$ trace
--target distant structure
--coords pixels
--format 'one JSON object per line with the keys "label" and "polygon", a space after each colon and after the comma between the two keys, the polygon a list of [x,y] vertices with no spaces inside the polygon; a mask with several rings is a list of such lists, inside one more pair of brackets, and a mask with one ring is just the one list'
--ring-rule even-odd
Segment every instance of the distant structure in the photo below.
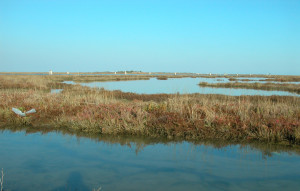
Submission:
{"label": "distant structure", "polygon": [[235,74],[238,76],[240,74]]}
{"label": "distant structure", "polygon": [[49,75],[53,75],[53,71],[51,70],[49,70]]}
{"label": "distant structure", "polygon": [[151,72],[148,73],[151,74]]}
{"label": "distant structure", "polygon": [[65,72],[67,73],[68,76],[69,74],[69,72]]}
{"label": "distant structure", "polygon": [[212,74],[213,73],[209,73],[210,77]]}
{"label": "distant structure", "polygon": [[176,71],[174,74],[175,75],[177,75]]}
{"label": "distant structure", "polygon": [[117,74],[117,72],[113,72],[116,74]]}
{"label": "distant structure", "polygon": [[124,74],[126,75],[127,73],[125,70]]}

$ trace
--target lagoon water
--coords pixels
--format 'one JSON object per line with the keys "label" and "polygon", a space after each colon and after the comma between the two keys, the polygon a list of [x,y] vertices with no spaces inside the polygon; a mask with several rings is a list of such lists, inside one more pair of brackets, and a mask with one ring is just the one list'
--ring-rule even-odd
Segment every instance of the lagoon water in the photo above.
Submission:
{"label": "lagoon water", "polygon": [[88,138],[78,138],[72,135],[65,135],[58,133],[35,133],[27,134],[23,131],[13,132],[4,129],[0,134],[0,168],[4,168],[4,189],[20,191],[35,190],[79,190],[83,191],[101,187],[103,191],[118,190],[126,191],[143,190],[172,190],[176,191],[189,190],[269,190],[273,191],[280,190],[298,190],[300,186],[300,158],[299,151],[280,149],[272,149],[272,147],[239,145],[199,144],[195,144],[187,142],[166,142],[132,138],[123,138],[117,137],[92,139]]}
{"label": "lagoon water", "polygon": [[[170,94],[179,92],[183,94],[186,93],[216,94],[222,94],[235,96],[246,95],[263,95],[268,96],[272,95],[291,96],[298,96],[298,94],[284,91],[267,91],[263,90],[243,89],[220,88],[202,87],[198,85],[201,82],[216,83],[229,82],[227,78],[171,78],[167,80],[157,80],[156,78],[152,78],[149,80],[123,81],[99,82],[83,83],[79,83],[84,86],[104,88],[108,90],[120,90],[124,92],[130,92],[142,94],[150,94],[165,93]],[[73,83],[71,82],[64,82],[67,83]]]}

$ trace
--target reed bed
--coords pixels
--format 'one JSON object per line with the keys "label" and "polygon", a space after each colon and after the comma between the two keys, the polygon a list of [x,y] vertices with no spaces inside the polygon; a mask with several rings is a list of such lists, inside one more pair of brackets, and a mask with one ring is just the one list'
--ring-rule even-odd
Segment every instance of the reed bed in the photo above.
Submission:
{"label": "reed bed", "polygon": [[300,94],[300,85],[298,84],[288,84],[270,83],[242,83],[238,82],[230,83],[232,82],[226,83],[212,83],[202,82],[198,84],[200,85],[198,86],[204,87],[208,87],[221,88],[219,87],[226,88],[235,88],[248,89],[267,90],[275,90],[286,91],[294,93]]}
{"label": "reed bed", "polygon": [[[83,87],[79,85],[71,85],[65,86],[63,91],[57,95],[50,92],[51,87],[64,86],[60,83],[63,77],[34,76],[1,76],[0,103],[0,126],[23,126],[30,129],[43,127],[58,130],[80,132],[87,134],[120,135],[135,135],[155,138],[162,137],[168,139],[199,140],[214,139],[221,140],[244,141],[257,140],[265,142],[300,144],[300,101],[299,97],[267,96],[237,96],[189,94],[185,95],[173,94],[143,95],[118,91],[108,91],[103,89]],[[19,117],[10,110],[13,106],[25,111],[35,107],[37,113],[24,117]]]}
{"label": "reed bed", "polygon": [[284,82],[300,82],[300,76],[273,76],[275,77],[264,79],[266,80],[259,80],[262,81],[269,81]]}
{"label": "reed bed", "polygon": [[[228,80],[231,81],[256,81],[255,77],[256,78],[266,78],[264,79],[259,79],[259,81],[276,82],[300,82],[300,76],[295,76],[277,75],[253,75],[249,76],[245,75],[240,75],[242,76],[227,76]],[[245,79],[240,79],[242,78],[247,78]]]}

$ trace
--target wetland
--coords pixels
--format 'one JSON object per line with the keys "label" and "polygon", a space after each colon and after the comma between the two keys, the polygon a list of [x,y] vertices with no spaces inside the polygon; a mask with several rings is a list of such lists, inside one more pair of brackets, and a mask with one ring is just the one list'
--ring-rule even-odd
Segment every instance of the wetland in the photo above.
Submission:
{"label": "wetland", "polygon": [[244,144],[235,144],[221,141],[205,142],[170,141],[163,139],[153,139],[137,137],[119,136],[84,136],[75,135],[58,132],[44,132],[45,130],[33,131],[22,129],[15,130],[3,129],[0,133],[0,147],[1,153],[0,164],[4,167],[5,177],[4,190],[28,191],[33,190],[79,190],[86,191],[101,187],[101,190],[210,190],[255,190],[259,189],[264,190],[297,190],[300,185],[299,179],[300,175],[299,148],[258,143]]}
{"label": "wetland", "polygon": [[[299,187],[300,167],[299,159],[300,133],[300,99],[297,92],[284,89],[266,89],[262,90],[209,87],[203,90],[198,83],[219,84],[226,84],[231,82],[230,78],[215,76],[196,77],[187,75],[158,77],[145,75],[141,76],[137,75],[90,75],[86,76],[54,75],[0,75],[0,150],[2,154],[0,161],[0,168],[5,169],[4,190],[92,190],[100,187],[105,190],[255,190],[259,187],[264,190],[294,190]],[[297,78],[282,77],[278,78],[272,76],[272,82],[280,87],[292,81],[293,86],[298,87]],[[24,117],[18,116],[11,111],[12,106],[26,112],[34,107],[37,112]],[[254,81],[270,82],[268,76],[255,76]],[[237,83],[247,83],[245,80]]]}

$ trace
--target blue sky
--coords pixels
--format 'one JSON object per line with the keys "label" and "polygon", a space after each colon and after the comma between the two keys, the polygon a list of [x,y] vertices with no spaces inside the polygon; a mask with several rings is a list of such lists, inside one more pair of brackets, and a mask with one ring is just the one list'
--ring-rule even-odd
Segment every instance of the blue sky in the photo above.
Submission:
{"label": "blue sky", "polygon": [[103,1],[81,0],[0,0],[0,71],[36,72],[49,70],[58,71],[83,72],[132,70],[174,72],[219,73],[254,73],[289,74],[300,75],[300,0],[137,0],[109,0]]}

